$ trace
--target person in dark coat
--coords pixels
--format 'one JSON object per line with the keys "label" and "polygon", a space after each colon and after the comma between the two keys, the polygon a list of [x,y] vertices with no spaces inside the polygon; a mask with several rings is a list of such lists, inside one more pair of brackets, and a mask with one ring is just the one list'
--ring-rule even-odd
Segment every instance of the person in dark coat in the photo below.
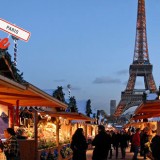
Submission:
{"label": "person in dark coat", "polygon": [[111,147],[109,153],[109,159],[112,159],[113,153],[112,154],[113,146],[112,148],[113,144],[113,137],[114,131],[112,130],[110,131],[108,131],[109,136],[110,134],[111,140]]}
{"label": "person in dark coat", "polygon": [[144,154],[142,154],[144,157],[144,159],[147,159],[146,156],[149,151],[149,148],[145,145],[148,141],[149,143],[149,134],[148,136],[147,131],[144,130],[140,140],[141,144],[141,149],[143,152],[142,153]]}
{"label": "person in dark coat", "polygon": [[160,160],[160,135],[155,135],[152,140],[151,143],[150,147],[151,145],[151,148],[152,154],[154,158],[154,160]]}
{"label": "person in dark coat", "polygon": [[73,151],[73,156],[72,160],[86,160],[86,151],[88,147],[88,145],[86,139],[84,135],[83,129],[82,128],[78,128],[75,132],[73,136],[72,135],[71,148]]}
{"label": "person in dark coat", "polygon": [[108,156],[108,153],[110,149],[111,145],[111,139],[110,135],[107,134],[105,130],[105,127],[103,125],[99,125],[98,128],[98,133],[95,137],[92,142],[92,145],[95,146],[93,153],[92,160],[107,160]]}
{"label": "person in dark coat", "polygon": [[144,133],[144,129],[143,129],[140,134],[140,156],[144,156],[144,143],[142,141],[142,137]]}
{"label": "person in dark coat", "polygon": [[131,146],[130,147],[130,152],[134,152],[134,146],[132,142],[133,137],[135,133],[133,132],[131,132],[130,139]]}
{"label": "person in dark coat", "polygon": [[116,151],[116,160],[118,157],[118,150],[120,142],[120,135],[119,131],[115,131],[115,133],[113,135],[113,146]]}
{"label": "person in dark coat", "polygon": [[126,151],[127,146],[128,148],[128,142],[127,144],[128,138],[128,137],[126,133],[124,132],[126,131],[121,131],[120,134],[120,146],[122,155],[122,159],[125,159]]}

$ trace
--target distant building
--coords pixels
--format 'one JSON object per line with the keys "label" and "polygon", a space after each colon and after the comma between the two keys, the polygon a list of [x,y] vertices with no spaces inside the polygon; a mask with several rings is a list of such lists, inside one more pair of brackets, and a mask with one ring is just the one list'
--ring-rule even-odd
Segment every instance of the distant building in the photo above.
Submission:
{"label": "distant building", "polygon": [[113,115],[116,109],[116,100],[111,100],[110,103],[110,115]]}

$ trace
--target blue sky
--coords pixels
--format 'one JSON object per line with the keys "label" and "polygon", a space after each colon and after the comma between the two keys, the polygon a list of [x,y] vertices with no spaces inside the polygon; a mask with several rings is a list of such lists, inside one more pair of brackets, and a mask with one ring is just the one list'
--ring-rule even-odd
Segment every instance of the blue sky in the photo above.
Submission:
{"label": "blue sky", "polygon": [[[24,79],[36,86],[42,89],[55,89],[59,86],[63,86],[66,97],[68,96],[67,85],[71,83],[71,96],[75,96],[76,100],[86,100],[91,99],[91,103],[92,107],[106,110],[109,113],[110,100],[113,99],[117,100],[117,105],[121,96],[121,91],[124,91],[129,77],[129,66],[133,60],[136,27],[137,5],[137,0],[49,0],[45,1],[39,0],[30,0],[24,1],[18,0],[14,1],[6,0],[1,2],[1,18],[31,32],[31,36],[29,42],[18,41],[17,66],[20,71],[24,73]],[[157,86],[159,85],[160,75],[160,0],[146,0],[147,32],[148,40],[149,56],[151,64],[153,64],[153,75]],[[10,44],[9,52],[12,56],[13,60],[13,42],[10,37],[11,46]],[[139,88],[143,88],[142,79],[138,79],[136,85]],[[0,31],[0,37],[2,38],[8,36],[6,32]]]}

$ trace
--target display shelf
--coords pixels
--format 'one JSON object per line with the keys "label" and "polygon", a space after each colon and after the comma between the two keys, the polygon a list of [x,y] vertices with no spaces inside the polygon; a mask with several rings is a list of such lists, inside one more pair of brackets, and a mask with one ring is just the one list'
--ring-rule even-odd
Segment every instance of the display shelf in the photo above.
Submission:
{"label": "display shelf", "polygon": [[41,149],[40,149],[36,152],[38,152],[37,155],[37,160],[40,160],[41,155],[44,151],[45,153],[46,158],[48,154],[50,151],[53,155],[55,149],[56,151],[57,149],[57,154],[58,152],[58,147],[54,146],[56,147],[52,147]]}
{"label": "display shelf", "polygon": [[[73,155],[73,153],[71,149],[70,148],[70,144],[64,144],[60,146],[59,147],[59,155],[58,160],[71,160]],[[67,150],[68,154],[67,156],[66,154],[64,159],[63,156],[64,158],[64,154],[65,152],[65,155]],[[63,151],[62,152],[62,150],[63,150]]]}

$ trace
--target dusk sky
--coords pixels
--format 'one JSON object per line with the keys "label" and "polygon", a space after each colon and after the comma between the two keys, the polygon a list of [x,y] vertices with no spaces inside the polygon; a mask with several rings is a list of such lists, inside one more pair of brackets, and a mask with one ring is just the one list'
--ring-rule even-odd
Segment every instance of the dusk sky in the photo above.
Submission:
{"label": "dusk sky", "polygon": [[[71,96],[75,96],[76,100],[78,101],[91,99],[92,108],[97,109],[103,109],[109,114],[110,99],[115,99],[118,105],[121,95],[121,91],[124,91],[129,77],[129,67],[133,60],[136,29],[137,7],[138,0],[45,0],[29,0],[25,1],[19,0],[14,1],[8,0],[1,1],[1,18],[26,30],[32,33],[28,42],[18,40],[17,67],[23,74],[24,79],[41,89],[56,89],[58,85],[63,87],[66,98],[68,98],[67,85],[71,84]],[[153,64],[153,74],[157,87],[160,85],[160,0],[146,0],[147,32],[149,53],[150,63]],[[143,79],[139,78],[136,83],[137,89],[144,89]],[[13,61],[13,39],[10,37],[11,44],[9,50]],[[0,38],[8,37],[8,34],[0,30]]]}

